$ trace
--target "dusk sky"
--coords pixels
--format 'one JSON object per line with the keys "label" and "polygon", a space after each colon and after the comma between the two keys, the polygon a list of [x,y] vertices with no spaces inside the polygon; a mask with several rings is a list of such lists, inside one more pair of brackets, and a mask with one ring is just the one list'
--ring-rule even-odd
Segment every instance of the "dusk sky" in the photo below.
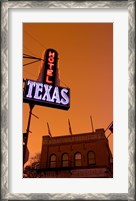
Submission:
{"label": "dusk sky", "polygon": [[[30,157],[36,153],[40,153],[42,144],[42,136],[48,134],[47,121],[49,124],[52,136],[69,135],[68,119],[70,119],[73,134],[92,132],[90,117],[91,114],[93,121],[94,129],[102,128],[106,129],[113,119],[113,23],[23,23],[23,53],[40,58],[42,58],[43,51],[49,48],[55,49],[58,53],[59,58],[58,63],[60,82],[60,86],[69,87],[71,96],[70,101],[70,109],[66,111],[52,108],[35,105],[32,113],[40,118],[38,119],[32,116],[31,121],[29,137],[28,142],[28,148],[30,152]],[[37,80],[41,63],[40,61],[23,67],[23,78],[28,79]],[[29,113],[29,106],[27,103],[23,103],[23,132],[26,132]],[[111,150],[113,152],[113,134],[108,138]],[[24,65],[35,60],[23,59]],[[110,131],[105,132],[108,137]]]}

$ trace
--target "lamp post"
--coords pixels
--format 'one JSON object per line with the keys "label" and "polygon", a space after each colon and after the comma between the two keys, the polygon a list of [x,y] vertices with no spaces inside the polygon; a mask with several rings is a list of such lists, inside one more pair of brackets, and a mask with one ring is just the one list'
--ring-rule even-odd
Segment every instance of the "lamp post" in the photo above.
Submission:
{"label": "lamp post", "polygon": [[34,107],[34,105],[33,104],[29,104],[29,108],[30,108],[29,112],[29,116],[28,121],[26,132],[26,137],[25,142],[23,146],[23,167],[25,163],[25,161],[27,150],[27,146],[28,138],[30,130],[29,131],[31,119],[32,111]]}

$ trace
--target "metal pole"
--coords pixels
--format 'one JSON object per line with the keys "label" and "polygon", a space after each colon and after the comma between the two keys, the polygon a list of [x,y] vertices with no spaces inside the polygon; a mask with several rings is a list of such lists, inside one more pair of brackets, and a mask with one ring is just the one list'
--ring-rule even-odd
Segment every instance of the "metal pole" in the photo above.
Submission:
{"label": "metal pole", "polygon": [[91,124],[93,134],[94,133],[94,129],[93,124],[92,116],[90,116]]}
{"label": "metal pole", "polygon": [[23,149],[23,166],[25,162],[26,153],[27,147],[28,138],[30,125],[31,120],[32,110],[34,106],[35,105],[29,104],[30,109],[29,114],[28,122],[26,132],[26,138],[25,145],[22,146],[24,146]]}
{"label": "metal pole", "polygon": [[105,133],[111,125],[112,125],[113,121],[112,121],[105,130]]}

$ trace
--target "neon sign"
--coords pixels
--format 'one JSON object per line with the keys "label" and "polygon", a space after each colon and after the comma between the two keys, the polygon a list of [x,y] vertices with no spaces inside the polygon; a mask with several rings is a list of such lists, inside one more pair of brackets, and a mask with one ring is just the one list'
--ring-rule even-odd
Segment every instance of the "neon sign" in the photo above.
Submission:
{"label": "neon sign", "polygon": [[34,104],[38,105],[45,106],[62,109],[67,110],[69,109],[70,105],[70,89],[68,88],[61,87],[50,85],[45,83],[45,84],[43,83],[31,80],[26,80],[26,81],[23,94],[23,102]]}
{"label": "neon sign", "polygon": [[43,64],[45,68],[44,75],[43,83],[52,84],[50,85],[55,85],[56,83],[56,74],[57,64],[58,58],[58,54],[55,50],[51,49],[47,49],[44,55],[44,62]]}

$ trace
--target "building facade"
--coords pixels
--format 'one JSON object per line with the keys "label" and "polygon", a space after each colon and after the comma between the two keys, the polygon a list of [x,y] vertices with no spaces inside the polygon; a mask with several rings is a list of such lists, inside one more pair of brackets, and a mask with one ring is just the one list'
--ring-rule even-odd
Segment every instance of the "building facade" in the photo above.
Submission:
{"label": "building facade", "polygon": [[42,143],[42,149],[41,154],[40,167],[38,171],[42,172],[42,177],[53,178],[113,178],[113,170],[112,155],[109,146],[107,138],[106,138],[104,129],[97,129],[92,133],[87,133],[62,136],[53,137],[47,136],[43,136]]}

